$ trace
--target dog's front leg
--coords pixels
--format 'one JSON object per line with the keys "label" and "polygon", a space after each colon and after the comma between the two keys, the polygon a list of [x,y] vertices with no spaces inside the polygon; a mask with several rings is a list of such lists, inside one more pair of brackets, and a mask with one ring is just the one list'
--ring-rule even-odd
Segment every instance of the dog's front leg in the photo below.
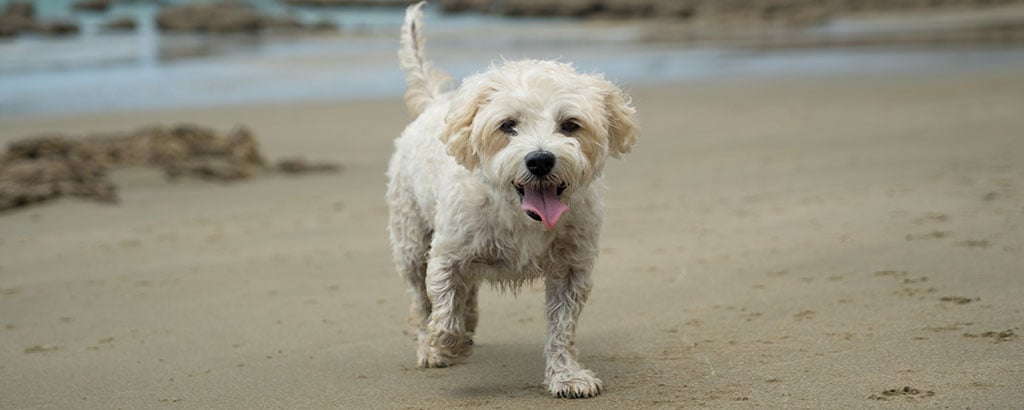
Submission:
{"label": "dog's front leg", "polygon": [[576,398],[592,397],[598,395],[602,388],[602,381],[594,376],[593,372],[583,367],[577,360],[577,350],[575,346],[575,334],[577,321],[589,294],[592,284],[588,272],[575,272],[571,271],[563,275],[547,275],[546,280],[546,310],[548,326],[548,336],[545,348],[546,362],[546,376],[545,381],[551,393],[557,397]]}
{"label": "dog's front leg", "polygon": [[463,267],[443,257],[432,257],[428,263],[426,279],[426,291],[432,306],[426,333],[419,336],[418,361],[420,367],[446,367],[453,364],[456,359],[467,356],[471,353],[472,337],[467,331],[464,317],[474,284],[470,280]]}

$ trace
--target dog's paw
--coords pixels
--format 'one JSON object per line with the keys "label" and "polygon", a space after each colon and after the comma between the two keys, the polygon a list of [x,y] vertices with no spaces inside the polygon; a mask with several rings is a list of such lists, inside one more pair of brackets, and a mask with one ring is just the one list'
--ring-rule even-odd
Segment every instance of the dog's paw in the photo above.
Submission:
{"label": "dog's paw", "polygon": [[433,334],[428,341],[429,345],[441,355],[451,359],[469,357],[472,353],[472,347],[474,343],[472,338],[472,334],[466,333],[458,334],[442,331]]}
{"label": "dog's paw", "polygon": [[596,378],[593,372],[589,370],[582,369],[582,370],[559,372],[549,377],[548,384],[549,389],[555,397],[564,398],[585,398],[597,396],[601,391],[603,387],[603,383],[600,379]]}
{"label": "dog's paw", "polygon": [[430,352],[418,352],[418,361],[417,366],[421,368],[442,368],[451,366],[452,364],[450,360],[439,354],[434,351]]}

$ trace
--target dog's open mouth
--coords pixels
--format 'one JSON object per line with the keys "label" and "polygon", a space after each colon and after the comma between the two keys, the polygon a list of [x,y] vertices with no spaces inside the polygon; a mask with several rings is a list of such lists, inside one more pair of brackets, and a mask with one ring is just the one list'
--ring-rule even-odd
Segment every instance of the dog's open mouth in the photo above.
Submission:
{"label": "dog's open mouth", "polygon": [[552,229],[564,213],[568,210],[568,206],[560,200],[560,196],[568,186],[564,183],[538,182],[523,184],[511,183],[520,197],[522,208],[529,217],[544,224],[547,229]]}

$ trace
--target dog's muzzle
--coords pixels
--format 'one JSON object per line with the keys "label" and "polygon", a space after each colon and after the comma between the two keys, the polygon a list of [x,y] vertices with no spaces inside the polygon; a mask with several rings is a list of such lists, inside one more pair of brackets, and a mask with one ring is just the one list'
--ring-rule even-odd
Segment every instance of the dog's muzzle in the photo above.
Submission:
{"label": "dog's muzzle", "polygon": [[566,182],[561,182],[553,173],[556,163],[556,156],[552,153],[541,149],[527,154],[524,159],[524,165],[531,175],[527,175],[525,181],[513,181],[512,184],[519,196],[522,208],[531,219],[542,222],[547,229],[552,229],[561,217],[568,210],[568,206],[559,198],[567,187]]}

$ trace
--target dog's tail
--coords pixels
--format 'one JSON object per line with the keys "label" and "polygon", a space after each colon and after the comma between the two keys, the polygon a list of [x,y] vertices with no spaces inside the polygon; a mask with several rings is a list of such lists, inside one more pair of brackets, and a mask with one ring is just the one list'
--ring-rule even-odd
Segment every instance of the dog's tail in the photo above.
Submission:
{"label": "dog's tail", "polygon": [[418,115],[434,100],[443,93],[443,87],[451,79],[442,71],[433,67],[431,63],[426,60],[424,53],[425,39],[423,34],[422,7],[426,2],[424,1],[407,7],[404,23],[401,32],[401,46],[398,54],[401,67],[406,71],[406,77],[407,89],[405,95],[405,101],[410,114]]}

